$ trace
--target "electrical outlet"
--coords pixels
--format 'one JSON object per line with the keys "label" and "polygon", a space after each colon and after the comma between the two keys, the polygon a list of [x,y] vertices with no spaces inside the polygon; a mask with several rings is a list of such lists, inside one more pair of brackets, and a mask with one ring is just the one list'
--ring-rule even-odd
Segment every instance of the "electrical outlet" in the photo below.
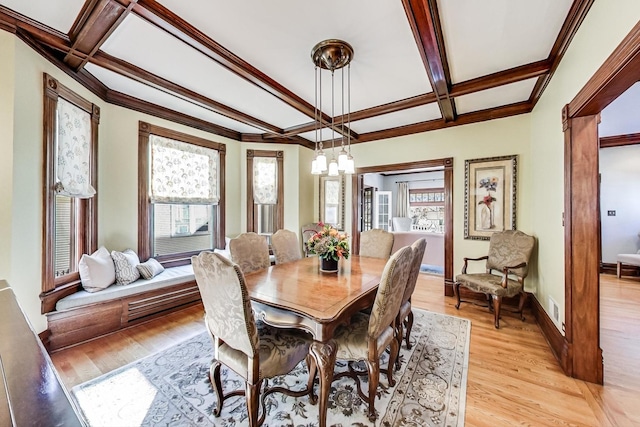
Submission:
{"label": "electrical outlet", "polygon": [[616,216],[616,211],[614,210],[608,210],[607,213],[608,216]]}

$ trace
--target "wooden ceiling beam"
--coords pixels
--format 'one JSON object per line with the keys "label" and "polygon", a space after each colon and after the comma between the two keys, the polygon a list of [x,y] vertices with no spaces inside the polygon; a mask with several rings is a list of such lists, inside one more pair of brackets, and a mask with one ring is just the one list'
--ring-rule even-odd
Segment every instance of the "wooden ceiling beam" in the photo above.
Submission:
{"label": "wooden ceiling beam", "polygon": [[595,0],[574,0],[574,1],[553,46],[550,54],[547,60],[552,64],[548,73],[539,77],[529,99],[534,107],[542,95],[569,46],[571,41],[587,14]]}
{"label": "wooden ceiling beam", "polygon": [[446,121],[442,119],[432,120],[403,126],[384,130],[366,133],[360,135],[360,140],[354,143],[360,143],[403,136],[418,133],[441,129],[462,125],[474,123],[512,116],[531,112],[532,106],[529,101],[525,101],[500,107],[473,112],[459,115],[455,121]]}
{"label": "wooden ceiling beam", "polygon": [[451,80],[437,6],[437,0],[402,0],[406,14],[414,36],[427,73],[438,102],[441,113],[445,121],[455,121],[457,115],[454,101],[450,93]]}
{"label": "wooden ceiling beam", "polygon": [[315,147],[314,143],[304,138],[295,136],[287,138],[279,135],[267,134],[258,134],[242,133],[241,136],[240,141],[244,142],[259,143],[272,143],[291,144],[300,145],[313,150]]}
{"label": "wooden ceiling beam", "polygon": [[129,0],[125,1],[126,5],[114,0],[88,0],[83,7],[72,27],[69,33],[69,37],[72,42],[71,50],[64,59],[71,67],[77,70],[81,69],[86,63],[87,59],[82,60],[75,56],[74,52],[79,51],[91,57],[124,20],[132,9],[137,0]]}
{"label": "wooden ceiling beam", "polygon": [[462,82],[457,84],[453,84],[450,91],[450,95],[455,97],[469,94],[528,79],[546,75],[551,69],[551,61],[547,60],[543,60],[527,64]]}

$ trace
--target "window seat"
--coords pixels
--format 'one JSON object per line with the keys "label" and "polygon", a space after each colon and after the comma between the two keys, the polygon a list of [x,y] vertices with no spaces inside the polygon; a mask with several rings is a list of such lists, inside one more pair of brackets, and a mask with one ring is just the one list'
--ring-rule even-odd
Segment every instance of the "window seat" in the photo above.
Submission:
{"label": "window seat", "polygon": [[93,293],[80,290],[57,301],[55,311],[47,313],[48,330],[46,335],[42,337],[46,347],[50,351],[74,345],[145,321],[188,306],[199,303],[201,298],[195,279],[192,266],[188,265],[167,268],[152,279],[140,279],[128,285],[112,285],[104,290]]}

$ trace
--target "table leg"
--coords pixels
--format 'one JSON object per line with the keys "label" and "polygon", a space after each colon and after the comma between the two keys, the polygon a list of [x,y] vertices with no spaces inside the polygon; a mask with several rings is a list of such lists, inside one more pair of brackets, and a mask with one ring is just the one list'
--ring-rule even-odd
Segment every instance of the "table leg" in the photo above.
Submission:
{"label": "table leg", "polygon": [[324,343],[317,341],[313,342],[310,347],[310,353],[314,358],[318,367],[319,381],[319,427],[326,427],[326,419],[329,393],[333,377],[336,358],[337,343],[332,339]]}

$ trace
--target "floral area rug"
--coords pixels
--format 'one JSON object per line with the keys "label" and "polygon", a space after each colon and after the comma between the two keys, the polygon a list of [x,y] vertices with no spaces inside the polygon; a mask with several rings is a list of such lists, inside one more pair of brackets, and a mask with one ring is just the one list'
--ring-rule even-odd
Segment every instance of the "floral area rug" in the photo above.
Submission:
{"label": "floral area rug", "polygon": [[[212,410],[216,399],[208,375],[212,357],[212,343],[207,333],[202,333],[174,346],[73,388],[71,392],[89,426],[217,426],[232,427],[248,425],[244,396],[225,400],[220,417],[213,417]],[[381,375],[375,407],[378,413],[377,426],[464,426],[464,415],[470,332],[470,320],[423,311],[414,308],[415,319],[411,337],[413,344],[411,351],[401,346],[401,370],[395,372],[396,385],[389,388],[385,375]],[[354,382],[348,377],[332,383],[326,422],[331,426],[372,426],[368,420],[366,403],[358,397]],[[274,392],[267,398],[265,426],[318,426],[318,406],[309,403],[307,396],[295,398]],[[292,373],[273,380],[294,388],[304,388],[308,377],[307,367],[302,362]],[[244,388],[244,381],[232,371],[222,368],[223,390]],[[335,371],[346,370],[345,364],[339,361]],[[387,354],[381,359],[381,367],[387,367]]]}

